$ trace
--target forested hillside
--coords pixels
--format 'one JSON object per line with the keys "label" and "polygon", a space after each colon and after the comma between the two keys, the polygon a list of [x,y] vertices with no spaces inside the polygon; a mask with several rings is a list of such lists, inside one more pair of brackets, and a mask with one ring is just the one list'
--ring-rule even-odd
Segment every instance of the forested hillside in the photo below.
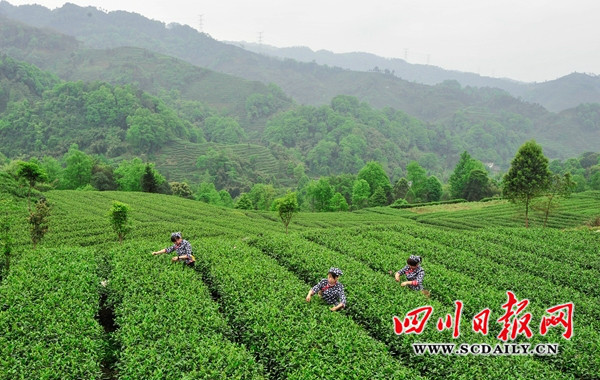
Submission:
{"label": "forested hillside", "polygon": [[[186,26],[165,24],[128,12],[103,12],[93,8],[82,8],[69,3],[53,11],[39,6],[14,7],[4,2],[0,8],[0,13],[35,25],[47,27],[75,36],[86,46],[98,48],[115,48],[107,51],[80,49],[73,51],[77,45],[71,38],[65,36],[67,49],[54,57],[48,56],[48,51],[33,38],[24,46],[12,36],[43,32],[20,25],[5,26],[5,40],[2,48],[18,58],[41,65],[68,80],[100,80],[120,84],[135,82],[143,89],[157,95],[162,91],[178,90],[183,99],[203,102],[234,115],[255,143],[261,143],[261,132],[269,117],[292,104],[280,90],[272,86],[270,90],[253,82],[247,82],[190,66],[183,62],[148,51],[117,46],[136,46],[171,55],[200,66],[268,83],[275,83],[287,94],[302,104],[320,105],[329,104],[336,95],[351,95],[377,109],[390,107],[432,124],[445,133],[452,132],[470,148],[478,159],[507,167],[506,153],[489,154],[490,145],[513,153],[522,141],[533,138],[540,142],[551,158],[564,158],[576,156],[586,151],[594,151],[600,144],[600,129],[590,126],[598,116],[595,106],[582,106],[591,112],[565,111],[559,115],[549,112],[541,106],[527,103],[497,89],[465,87],[454,81],[446,81],[434,86],[423,85],[402,80],[388,72],[357,72],[308,63],[264,57],[215,40]],[[256,106],[253,113],[247,110],[249,98]],[[464,138],[463,133],[470,133],[478,138]],[[432,153],[441,157],[444,153],[433,149]],[[502,139],[516,142],[505,145]],[[501,140],[489,138],[501,135]],[[571,99],[580,99],[572,94]]]}

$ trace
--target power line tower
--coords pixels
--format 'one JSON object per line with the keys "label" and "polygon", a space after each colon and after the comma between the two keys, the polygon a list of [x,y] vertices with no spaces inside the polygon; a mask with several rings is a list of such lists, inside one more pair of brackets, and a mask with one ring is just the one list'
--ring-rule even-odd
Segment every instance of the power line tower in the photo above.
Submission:
{"label": "power line tower", "polygon": [[198,17],[198,28],[199,32],[203,33],[203,14],[200,14]]}
{"label": "power line tower", "polygon": [[263,32],[258,32],[258,41],[259,45],[262,45],[263,39]]}

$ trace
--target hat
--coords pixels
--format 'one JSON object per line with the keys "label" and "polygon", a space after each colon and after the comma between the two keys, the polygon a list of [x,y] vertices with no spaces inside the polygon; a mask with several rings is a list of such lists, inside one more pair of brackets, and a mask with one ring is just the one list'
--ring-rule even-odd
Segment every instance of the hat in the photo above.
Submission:
{"label": "hat", "polygon": [[340,269],[335,267],[331,267],[328,273],[331,273],[337,277],[341,276],[343,274],[341,270]]}
{"label": "hat", "polygon": [[175,232],[171,234],[171,235],[172,240],[173,238],[177,239],[182,238],[181,232]]}
{"label": "hat", "polygon": [[420,263],[422,260],[420,256],[412,255],[408,258],[411,260],[413,260],[417,262],[418,263]]}

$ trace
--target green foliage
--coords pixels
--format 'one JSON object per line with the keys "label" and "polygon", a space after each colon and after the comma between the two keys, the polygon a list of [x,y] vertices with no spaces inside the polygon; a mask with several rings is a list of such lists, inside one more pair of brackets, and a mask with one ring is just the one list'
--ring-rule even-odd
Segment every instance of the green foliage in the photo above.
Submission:
{"label": "green foliage", "polygon": [[442,193],[442,184],[435,176],[431,176],[427,178],[422,194],[422,199],[427,202],[435,202],[440,200]]}
{"label": "green foliage", "polygon": [[61,188],[68,189],[76,189],[84,186],[91,183],[90,182],[92,175],[93,162],[92,158],[80,150],[77,144],[72,144],[63,158],[66,165],[61,181]]}
{"label": "green foliage", "polygon": [[230,194],[227,190],[224,189],[219,191],[219,194],[221,202],[220,202],[224,207],[233,208],[234,206],[233,200]]}
{"label": "green foliage", "polygon": [[249,195],[247,193],[243,193],[239,198],[234,207],[237,209],[249,210],[253,209],[253,205]]}
{"label": "green foliage", "polygon": [[48,230],[49,226],[49,222],[48,218],[50,215],[50,206],[44,196],[36,203],[34,212],[31,212],[28,218],[28,222],[30,225],[30,235],[34,250],[41,241]]}
{"label": "green foliage", "polygon": [[486,197],[491,196],[490,182],[488,177],[487,172],[481,169],[473,169],[468,175],[467,179],[462,190],[462,194],[466,200],[471,201],[478,201]]}
{"label": "green foliage", "polygon": [[297,199],[295,192],[288,192],[285,197],[275,199],[274,204],[275,204],[275,208],[281,220],[284,225],[286,230],[286,235],[288,232],[288,226],[294,214],[299,211],[299,207]]}
{"label": "green foliage", "polygon": [[402,177],[395,183],[393,188],[392,191],[392,198],[395,200],[404,199],[410,189],[410,186],[406,178]]}
{"label": "green foliage", "polygon": [[570,173],[567,173],[562,176],[555,174],[550,176],[547,189],[545,195],[545,200],[538,205],[533,205],[532,207],[543,212],[544,214],[544,227],[546,227],[550,213],[554,211],[558,207],[557,202],[560,199],[569,198],[576,185],[572,180]]}
{"label": "green foliage", "polygon": [[[449,180],[451,196],[454,198],[466,198],[466,189],[469,179],[471,171],[476,169],[485,171],[483,164],[479,161],[472,158],[466,150],[461,155],[459,160]],[[472,193],[473,189],[470,190]]]}
{"label": "green foliage", "polygon": [[268,94],[256,93],[252,94],[246,98],[245,107],[247,115],[250,119],[256,119],[270,116],[279,110],[292,104],[292,100],[276,85],[271,83],[268,86]]}
{"label": "green foliage", "polygon": [[198,186],[198,190],[196,192],[195,198],[200,201],[206,203],[216,205],[222,205],[221,197],[219,193],[216,189],[214,183],[202,183]]}
{"label": "green foliage", "polygon": [[207,140],[212,142],[230,144],[236,144],[247,139],[246,134],[235,119],[228,117],[210,116],[204,122],[204,130]]}
{"label": "green foliage", "polygon": [[353,187],[352,198],[352,209],[355,210],[363,208],[368,205],[369,195],[371,192],[370,187],[367,181],[362,179],[356,181]]}
{"label": "green foliage", "polygon": [[312,210],[320,212],[329,211],[330,203],[333,196],[334,195],[333,188],[329,183],[328,178],[322,177],[317,181],[312,181],[307,185],[306,190],[306,195],[310,202]]}
{"label": "green foliage", "polygon": [[185,182],[171,182],[168,184],[170,184],[172,191],[173,195],[175,195],[183,198],[192,199],[194,198],[193,193],[189,185]]}
{"label": "green foliage", "polygon": [[99,163],[96,163],[92,169],[92,174],[90,182],[93,187],[98,190],[102,191],[117,190],[118,185],[114,177],[114,171],[112,166]]}
{"label": "green foliage", "polygon": [[276,193],[275,189],[273,185],[268,184],[256,183],[252,188],[248,194],[248,196],[255,210],[262,210],[266,211],[271,209],[271,205],[275,197]]}
{"label": "green foliage", "polygon": [[532,199],[542,194],[548,188],[550,177],[550,173],[548,169],[548,159],[543,155],[541,146],[537,145],[534,140],[527,142],[520,148],[512,162],[508,173],[504,176],[503,183],[503,194],[514,202],[522,202],[525,206],[525,226],[528,227],[529,223],[528,215],[529,211],[529,207]]}
{"label": "green foliage", "polygon": [[153,172],[151,165],[148,162],[145,166],[144,173],[141,179],[141,188],[143,192],[148,192],[153,193],[158,192],[158,182]]}
{"label": "green foliage", "polygon": [[390,182],[388,177],[380,163],[375,161],[371,161],[366,164],[359,172],[356,179],[364,179],[369,184],[371,191],[370,196],[374,194],[377,188],[381,187],[385,194],[391,190]]}
{"label": "green foliage", "polygon": [[345,198],[340,192],[336,192],[331,199],[330,204],[330,210],[335,212],[342,211],[348,211],[349,207],[348,203]]}
{"label": "green foliage", "polygon": [[93,250],[75,247],[56,249],[41,248],[35,251],[24,249],[19,252],[20,260],[15,260],[11,267],[11,272],[0,290],[0,298],[2,306],[0,313],[0,355],[2,361],[0,379],[7,380],[18,378],[27,379],[97,379],[101,377],[100,364],[103,350],[102,327],[95,318],[100,300],[98,289],[100,281],[97,272],[97,264]]}
{"label": "green foliage", "polygon": [[378,186],[373,193],[369,199],[369,206],[373,207],[384,206],[388,204],[387,199],[385,192],[381,186]]}
{"label": "green foliage", "polygon": [[[140,158],[136,157],[128,161],[124,159],[114,171],[114,174],[120,190],[123,191],[144,191],[142,186],[143,182],[143,178],[147,172],[148,168],[149,168],[151,174],[154,179],[154,183],[158,186],[155,188],[156,192],[165,181],[164,177],[154,168],[154,164],[150,163],[144,164]],[[147,180],[151,180],[149,176]]]}
{"label": "green foliage", "polygon": [[47,176],[43,170],[37,163],[32,161],[26,162],[20,161],[18,164],[17,176],[25,180],[29,186],[27,195],[28,201],[28,208],[31,214],[30,200],[32,188],[36,185],[37,182],[42,182],[47,180]]}
{"label": "green foliage", "polygon": [[422,200],[424,196],[424,192],[426,191],[427,178],[426,171],[415,161],[411,161],[407,166],[407,179],[410,183],[410,187],[414,195],[418,200]]}
{"label": "green foliage", "polygon": [[124,237],[133,229],[133,224],[130,218],[129,214],[130,208],[127,204],[117,201],[113,201],[112,206],[108,213],[109,219],[110,224],[117,235],[119,239],[119,243],[122,244]]}

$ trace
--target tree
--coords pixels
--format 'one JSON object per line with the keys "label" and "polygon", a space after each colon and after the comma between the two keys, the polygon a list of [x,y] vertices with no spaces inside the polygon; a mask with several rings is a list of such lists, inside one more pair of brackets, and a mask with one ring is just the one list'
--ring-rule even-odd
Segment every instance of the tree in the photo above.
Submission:
{"label": "tree", "polygon": [[523,203],[525,206],[525,227],[529,227],[529,208],[533,199],[547,190],[550,178],[550,172],[548,168],[548,159],[543,155],[541,147],[534,140],[530,140],[521,146],[511,163],[511,167],[503,180],[503,193],[507,197],[514,203]]}
{"label": "tree", "polygon": [[479,169],[473,169],[469,174],[462,193],[463,198],[469,201],[479,201],[485,197],[490,196],[491,192],[489,179],[486,171]]}
{"label": "tree", "polygon": [[129,217],[129,213],[130,209],[128,205],[124,203],[116,201],[113,201],[112,207],[109,212],[109,221],[114,230],[117,234],[121,245],[124,238],[132,229],[132,223]]}
{"label": "tree", "polygon": [[374,193],[377,188],[380,187],[384,190],[384,195],[391,191],[391,186],[389,178],[385,172],[382,166],[379,162],[375,161],[371,161],[366,164],[359,172],[357,178],[365,180],[369,185],[371,190],[370,197]]}
{"label": "tree", "polygon": [[410,186],[406,178],[402,177],[395,184],[392,191],[392,196],[394,201],[400,199],[404,199],[410,188]]}
{"label": "tree", "polygon": [[114,178],[114,173],[113,168],[109,165],[102,164],[96,163],[92,170],[91,185],[98,190],[103,191],[113,190],[117,190],[118,186]]}
{"label": "tree", "polygon": [[223,189],[219,191],[219,195],[221,200],[221,204],[224,206],[229,208],[233,208],[233,200],[230,194],[227,190]]}
{"label": "tree", "polygon": [[440,200],[442,193],[442,185],[440,181],[435,176],[431,176],[427,178],[425,185],[423,189],[423,200],[427,202],[435,202]]}
{"label": "tree", "polygon": [[352,200],[352,206],[353,210],[355,209],[359,209],[363,208],[367,206],[370,192],[370,187],[366,180],[362,179],[356,181],[353,187]]}
{"label": "tree", "polygon": [[47,219],[50,213],[50,206],[44,196],[36,203],[36,207],[35,212],[29,214],[28,222],[30,225],[30,233],[33,246],[34,251],[38,244],[42,239],[49,228]]}
{"label": "tree", "polygon": [[158,184],[157,180],[154,175],[152,168],[148,162],[145,167],[144,173],[141,179],[141,188],[143,192],[156,193],[158,188]]}
{"label": "tree", "polygon": [[562,177],[557,174],[551,175],[548,186],[548,190],[545,195],[545,200],[537,208],[544,212],[544,228],[546,227],[548,218],[551,211],[552,211],[557,207],[556,201],[560,198],[568,198],[571,194],[576,185],[572,180],[570,173],[565,173]]}
{"label": "tree", "polygon": [[216,189],[214,184],[209,182],[210,183],[202,183],[200,184],[196,193],[196,199],[202,202],[215,205],[221,205],[221,198],[218,191]]}
{"label": "tree", "polygon": [[299,208],[295,192],[288,192],[285,197],[276,199],[274,202],[279,215],[284,225],[286,230],[286,235],[288,232],[288,226],[294,214],[298,212]]}
{"label": "tree", "polygon": [[247,193],[243,193],[238,200],[234,207],[234,208],[239,209],[249,210],[253,209],[252,201]]}
{"label": "tree", "polygon": [[79,150],[77,144],[72,144],[67,153],[65,154],[64,159],[66,166],[63,172],[63,177],[61,183],[61,187],[68,189],[75,189],[90,184],[92,174],[93,162],[92,158],[83,152]]}
{"label": "tree", "polygon": [[319,211],[329,211],[330,202],[333,195],[333,187],[329,183],[328,179],[322,177],[317,181],[312,181],[308,186],[307,191],[307,195],[311,200],[314,210]]}
{"label": "tree", "polygon": [[382,187],[378,186],[369,199],[369,206],[374,207],[381,206],[385,206],[387,203],[387,198],[385,193]]}
{"label": "tree", "polygon": [[485,172],[485,167],[481,162],[472,158],[466,150],[461,155],[459,160],[449,180],[451,194],[452,198],[466,198],[465,193],[465,188],[471,171],[477,169],[481,170]]}
{"label": "tree", "polygon": [[30,197],[32,188],[34,187],[37,182],[41,182],[46,181],[47,177],[43,170],[34,162],[24,162],[22,161],[18,163],[19,167],[17,171],[17,175],[25,180],[29,185],[27,197],[28,201],[28,210],[31,215]]}
{"label": "tree", "polygon": [[180,197],[189,199],[193,199],[193,194],[191,189],[189,185],[185,182],[172,182],[168,183],[170,184],[172,191],[173,195],[179,196]]}
{"label": "tree", "polygon": [[156,191],[158,191],[160,187],[165,181],[164,177],[154,168],[154,164],[151,163],[145,164],[140,158],[136,157],[129,161],[126,160],[122,161],[114,172],[116,177],[116,181],[119,185],[119,190],[124,191],[143,191],[142,184],[142,178],[146,172],[148,164],[150,167],[151,173],[155,180],[157,185]]}
{"label": "tree", "polygon": [[424,189],[427,181],[427,177],[425,169],[420,166],[416,161],[411,161],[407,166],[407,179],[411,185],[411,189],[414,195],[417,200],[422,200],[423,196]]}
{"label": "tree", "polygon": [[345,197],[339,192],[336,192],[332,198],[331,197],[330,206],[330,210],[335,212],[340,211],[348,211],[349,207]]}
{"label": "tree", "polygon": [[256,183],[251,189],[248,195],[252,203],[254,209],[259,210],[270,210],[271,204],[275,198],[275,190],[273,185],[268,184]]}

